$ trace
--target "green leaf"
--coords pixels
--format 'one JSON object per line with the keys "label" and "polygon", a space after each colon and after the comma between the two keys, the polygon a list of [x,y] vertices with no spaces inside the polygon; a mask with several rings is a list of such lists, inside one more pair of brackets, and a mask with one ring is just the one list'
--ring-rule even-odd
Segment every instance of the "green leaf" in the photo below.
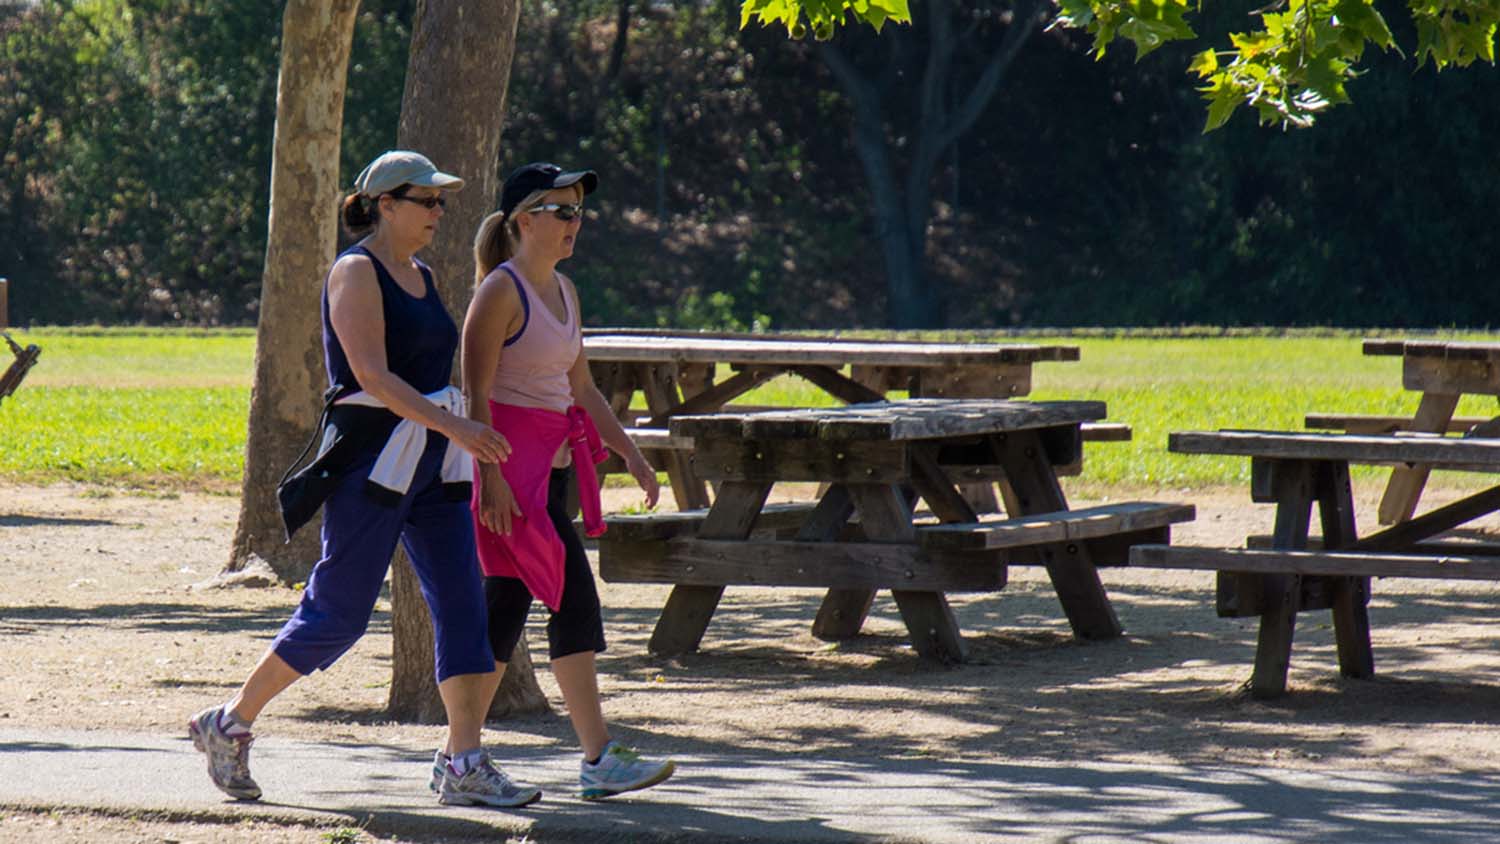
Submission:
{"label": "green leaf", "polygon": [[1206,78],[1218,71],[1219,67],[1218,57],[1215,51],[1211,48],[1198,53],[1189,65],[1189,71],[1196,74],[1200,77]]}

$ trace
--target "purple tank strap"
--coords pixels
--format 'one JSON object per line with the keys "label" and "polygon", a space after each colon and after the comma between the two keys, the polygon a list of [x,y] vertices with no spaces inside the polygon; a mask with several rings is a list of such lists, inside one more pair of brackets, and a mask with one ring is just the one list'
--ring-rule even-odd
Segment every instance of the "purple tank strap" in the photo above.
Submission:
{"label": "purple tank strap", "polygon": [[519,340],[529,323],[530,308],[529,299],[522,283],[516,273],[506,266],[502,265],[500,269],[504,270],[512,279],[520,297],[523,310],[523,324],[514,335],[504,341],[503,346],[509,347]]}

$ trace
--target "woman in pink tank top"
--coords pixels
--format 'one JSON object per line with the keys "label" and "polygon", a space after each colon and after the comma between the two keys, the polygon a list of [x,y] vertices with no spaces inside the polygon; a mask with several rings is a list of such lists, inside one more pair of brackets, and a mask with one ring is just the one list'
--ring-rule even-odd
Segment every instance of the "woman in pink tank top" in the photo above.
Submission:
{"label": "woman in pink tank top", "polygon": [[547,625],[550,661],[583,751],[580,779],[581,797],[594,799],[657,784],[673,774],[673,762],[648,760],[611,740],[599,697],[595,658],[605,647],[599,598],[586,553],[566,511],[569,472],[576,472],[580,506],[590,536],[603,532],[594,464],[605,457],[604,445],[621,455],[653,507],[660,492],[655,472],[626,433],[593,381],[582,346],[580,309],[575,287],[555,266],[572,255],[582,224],[582,202],[599,182],[593,171],[566,172],[554,165],[538,163],[517,168],[505,181],[500,210],[483,220],[475,241],[477,288],[463,327],[462,370],[469,415],[506,436],[512,452],[503,464],[478,464],[471,504],[489,614],[489,634],[499,678],[520,639],[532,601],[538,598],[552,611]]}

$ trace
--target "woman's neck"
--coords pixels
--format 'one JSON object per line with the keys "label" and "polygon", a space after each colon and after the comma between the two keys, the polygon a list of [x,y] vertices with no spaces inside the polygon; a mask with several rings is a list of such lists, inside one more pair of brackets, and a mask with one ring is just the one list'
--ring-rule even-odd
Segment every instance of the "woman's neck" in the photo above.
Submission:
{"label": "woman's neck", "polygon": [[410,266],[414,255],[417,250],[415,245],[407,243],[398,243],[395,238],[383,230],[377,229],[365,242],[365,247],[375,253],[387,263],[399,267]]}
{"label": "woman's neck", "polygon": [[535,255],[522,248],[513,255],[510,262],[519,269],[522,275],[534,285],[539,284],[550,284],[554,277],[557,260],[543,258]]}

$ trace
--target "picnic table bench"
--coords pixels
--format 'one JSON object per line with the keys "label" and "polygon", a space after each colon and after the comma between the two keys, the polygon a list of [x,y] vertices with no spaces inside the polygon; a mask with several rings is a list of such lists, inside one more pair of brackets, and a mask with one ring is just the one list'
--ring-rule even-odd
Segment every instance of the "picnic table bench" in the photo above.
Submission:
{"label": "picnic table bench", "polygon": [[[1433,539],[1455,527],[1500,509],[1500,486],[1492,487],[1365,537],[1358,536],[1349,475],[1349,464],[1406,466],[1423,465],[1449,470],[1500,472],[1500,440],[1404,434],[1363,435],[1295,432],[1220,431],[1172,433],[1167,448],[1176,453],[1248,456],[1251,460],[1251,500],[1276,505],[1274,534],[1250,539],[1246,548],[1207,548],[1140,544],[1130,550],[1131,566],[1217,571],[1217,613],[1222,617],[1257,617],[1261,619],[1251,686],[1252,695],[1268,699],[1285,693],[1296,617],[1300,611],[1331,609],[1341,674],[1354,678],[1368,678],[1375,672],[1367,611],[1371,576],[1500,580],[1500,562],[1493,547],[1466,548]],[[1311,507],[1318,504],[1322,539],[1310,539]]]}
{"label": "picnic table bench", "polygon": [[[849,339],[799,335],[596,329],[585,333],[584,344],[595,382],[638,445],[667,471],[679,509],[705,508],[710,500],[701,475],[694,469],[690,436],[665,437],[669,418],[728,409],[745,412],[762,408],[736,408],[733,401],[779,375],[790,374],[803,378],[841,403],[883,401],[891,391],[905,391],[912,397],[1015,398],[1030,393],[1032,366],[1039,362],[1079,360],[1077,346],[979,343],[942,343]],[[1118,424],[1084,430],[1090,441],[1128,441],[1130,428]],[[642,394],[648,409],[644,415],[629,409],[636,393]],[[603,465],[601,474],[621,469],[617,460]],[[729,369],[727,377],[719,377],[720,366]],[[986,509],[998,509],[994,501]]]}
{"label": "picnic table bench", "polygon": [[[1500,397],[1500,343],[1379,339],[1366,339],[1361,346],[1364,355],[1399,356],[1402,360],[1402,379],[1404,388],[1422,393],[1418,408],[1411,419],[1396,417],[1346,417],[1350,433],[1374,432],[1388,422],[1398,426],[1395,430],[1434,433],[1460,433],[1470,436],[1500,436],[1500,418],[1454,418],[1455,409],[1463,393]],[[1381,524],[1391,524],[1410,518],[1415,510],[1432,467],[1426,463],[1394,468],[1377,513]],[[1309,416],[1308,427],[1321,427]]]}
{"label": "picnic table bench", "polygon": [[8,326],[8,280],[0,277],[0,337],[8,348],[12,355],[12,360],[0,374],[0,401],[13,394],[19,387],[26,375],[39,359],[41,350],[34,343],[23,347],[14,341],[7,332]]}
{"label": "picnic table bench", "polygon": [[[1169,541],[1171,524],[1193,518],[1191,506],[1139,502],[1071,511],[1054,468],[1074,462],[1081,448],[1080,425],[1105,416],[1103,402],[1075,401],[1035,402],[993,399],[915,399],[824,408],[673,417],[668,433],[694,439],[694,462],[701,477],[720,483],[713,507],[683,513],[609,516],[607,532],[599,540],[601,577],[607,581],[674,584],[648,647],[656,654],[680,654],[698,648],[726,585],[820,587],[828,589],[813,625],[813,634],[832,641],[857,635],[878,590],[891,590],[916,650],[924,659],[962,661],[966,648],[944,593],[1002,589],[1009,565],[1045,565],[1075,634],[1084,639],[1110,639],[1122,631],[1095,569],[1101,561],[1124,564],[1131,543]],[[998,484],[1010,518],[983,518],[959,489],[965,483]],[[815,504],[768,506],[764,503],[775,482],[824,483]]]}

